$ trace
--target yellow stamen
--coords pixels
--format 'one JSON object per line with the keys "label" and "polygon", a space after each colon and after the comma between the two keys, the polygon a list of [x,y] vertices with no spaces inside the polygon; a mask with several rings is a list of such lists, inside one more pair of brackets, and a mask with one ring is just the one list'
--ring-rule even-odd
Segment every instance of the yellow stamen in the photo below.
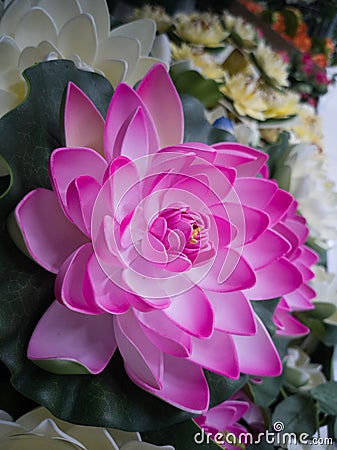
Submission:
{"label": "yellow stamen", "polygon": [[193,225],[193,228],[192,235],[189,242],[192,244],[196,244],[199,242],[195,239],[202,230],[202,227],[199,227],[195,225]]}

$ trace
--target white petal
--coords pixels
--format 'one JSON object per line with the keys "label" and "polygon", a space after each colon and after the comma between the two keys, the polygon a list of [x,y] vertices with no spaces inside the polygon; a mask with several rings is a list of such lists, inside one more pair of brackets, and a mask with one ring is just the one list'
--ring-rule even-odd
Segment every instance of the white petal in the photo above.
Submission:
{"label": "white petal", "polygon": [[110,434],[119,448],[120,448],[125,444],[130,441],[135,441],[140,442],[141,440],[139,433],[135,432],[128,432],[116,429],[114,429],[108,428],[107,430]]}
{"label": "white petal", "polygon": [[23,49],[28,46],[37,46],[42,40],[49,40],[56,43],[57,36],[57,32],[55,24],[48,14],[39,8],[32,8],[30,12],[25,15],[20,22],[15,33],[15,38],[20,48]]}
{"label": "white petal", "polygon": [[66,433],[74,438],[79,441],[84,445],[86,449],[113,450],[115,449],[113,440],[109,433],[103,428],[94,427],[90,426],[77,426],[75,425],[68,429]]}
{"label": "white petal", "polygon": [[[13,418],[5,411],[4,410],[0,410],[0,420],[3,421],[7,421],[12,422],[13,420]],[[0,429],[1,431],[1,427]]]}
{"label": "white petal", "polygon": [[17,30],[19,22],[20,22],[24,15],[30,11],[31,7],[29,0],[13,0],[10,4],[6,10],[1,18],[0,23],[0,35],[6,35],[14,36],[16,30]]}
{"label": "white petal", "polygon": [[97,34],[99,42],[107,37],[108,37],[110,28],[110,16],[106,0],[78,0],[81,5],[83,13],[84,12],[92,15],[96,24]]}
{"label": "white petal", "polygon": [[119,450],[173,450],[175,449],[171,446],[159,446],[161,447],[145,442],[139,442],[131,441],[127,443]]}
{"label": "white petal", "polygon": [[152,57],[156,58],[159,60],[163,61],[168,67],[171,61],[171,57],[170,42],[168,36],[165,34],[159,34],[155,39],[151,52]]}
{"label": "white petal", "polygon": [[97,64],[96,64],[95,68],[105,76],[110,82],[115,89],[117,84],[123,80],[127,71],[128,67],[126,62],[121,60],[104,60]]}
{"label": "white petal", "polygon": [[65,58],[76,53],[85,63],[92,65],[95,59],[97,50],[97,39],[96,30],[93,18],[90,15],[82,14],[77,16],[66,23],[60,32],[58,40],[58,48]]}
{"label": "white petal", "polygon": [[158,63],[162,63],[162,61],[155,58],[149,57],[141,57],[138,61],[137,65],[133,71],[130,76],[125,79],[125,82],[131,86],[134,86],[139,80],[143,79],[145,75],[154,65]]}
{"label": "white petal", "polygon": [[47,40],[48,41],[41,41],[43,42],[39,43],[38,48],[42,57],[44,61],[50,59],[50,54],[54,54],[54,58],[61,58],[61,55],[57,48],[56,48],[54,44]]}
{"label": "white petal", "polygon": [[114,29],[110,32],[110,36],[123,36],[136,38],[140,42],[141,46],[141,55],[146,56],[150,53],[154,40],[156,32],[156,23],[151,19],[142,19],[123,25]]}
{"label": "white petal", "polygon": [[72,18],[80,14],[81,10],[77,0],[40,0],[39,7],[47,11],[48,13],[53,19],[55,23],[58,31],[64,26],[64,24]]}
{"label": "white petal", "polygon": [[22,52],[19,59],[19,72],[21,73],[27,68],[43,60],[39,51],[36,47],[26,47]]}
{"label": "white petal", "polygon": [[2,36],[0,39],[0,71],[12,66],[16,67],[19,59],[20,51],[14,39],[8,36]]}
{"label": "white petal", "polygon": [[20,99],[14,94],[8,92],[4,90],[0,89],[0,117],[1,117],[6,113],[17,106],[20,102]]}
{"label": "white petal", "polygon": [[113,37],[108,38],[100,44],[100,46],[97,57],[97,61],[106,60],[112,59],[123,60],[127,63],[127,77],[131,74],[135,67],[140,56],[140,45],[138,40],[132,38],[126,37],[113,36]]}

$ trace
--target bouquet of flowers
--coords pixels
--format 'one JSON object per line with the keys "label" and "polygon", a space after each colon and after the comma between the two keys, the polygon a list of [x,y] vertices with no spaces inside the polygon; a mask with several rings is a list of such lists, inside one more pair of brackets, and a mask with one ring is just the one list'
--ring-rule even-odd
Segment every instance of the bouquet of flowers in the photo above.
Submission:
{"label": "bouquet of flowers", "polygon": [[[322,180],[325,175],[319,149],[311,142],[304,144],[299,122],[292,122],[301,109],[297,95],[289,91],[287,59],[257,40],[258,32],[236,16],[193,13],[171,17],[159,8],[147,6],[134,12],[129,22],[114,26],[105,1],[74,0],[65,2],[12,0],[4,3],[0,24],[0,131],[0,234],[0,360],[3,365],[1,388],[6,394],[0,421],[0,445],[5,449],[154,449],[159,447],[168,450],[258,447],[267,448],[332,443],[337,409],[337,383],[327,372],[332,368],[332,347],[336,342],[336,280],[322,267],[324,250],[336,237],[329,217],[336,198],[325,198],[326,210],[317,210],[317,188],[307,193],[302,158],[317,169]],[[330,435],[324,438],[314,434],[328,423]],[[264,130],[259,126],[277,117]],[[322,227],[313,227],[318,214]],[[277,134],[268,141],[267,131]],[[211,71],[200,74],[201,66]],[[319,188],[327,189],[323,179]]]}

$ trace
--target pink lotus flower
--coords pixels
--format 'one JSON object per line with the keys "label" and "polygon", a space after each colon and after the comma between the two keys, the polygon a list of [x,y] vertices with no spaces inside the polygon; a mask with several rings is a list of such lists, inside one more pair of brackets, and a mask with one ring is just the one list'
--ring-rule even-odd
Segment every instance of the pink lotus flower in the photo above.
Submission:
{"label": "pink lotus flower", "polygon": [[159,65],[149,72],[135,91],[123,83],[118,86],[112,99],[105,122],[91,101],[73,84],[69,84],[65,112],[65,130],[67,147],[55,149],[50,158],[50,174],[53,190],[37,189],[29,193],[16,208],[16,218],[31,256],[45,269],[56,274],[55,291],[56,299],[38,323],[29,344],[28,357],[48,367],[48,362],[57,360],[77,362],[93,375],[104,370],[118,346],[130,378],[143,389],[180,408],[198,413],[208,409],[209,389],[202,368],[236,379],[240,372],[261,376],[277,376],[282,369],[278,354],[265,327],[253,311],[249,300],[288,296],[303,285],[303,275],[289,255],[296,253],[297,249],[290,233],[276,231],[294,202],[292,196],[277,187],[276,182],[255,176],[265,170],[266,154],[240,144],[220,143],[212,147],[199,143],[183,143],[183,115],[180,100],[165,69]]}

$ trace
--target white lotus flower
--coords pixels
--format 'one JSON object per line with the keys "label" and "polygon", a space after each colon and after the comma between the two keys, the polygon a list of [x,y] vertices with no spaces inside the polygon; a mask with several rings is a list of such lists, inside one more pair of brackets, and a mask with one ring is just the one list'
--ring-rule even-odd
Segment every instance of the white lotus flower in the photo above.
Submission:
{"label": "white lotus flower", "polygon": [[24,415],[15,422],[12,419],[6,412],[0,410],[0,450],[99,450],[174,450],[173,446],[166,446],[160,447],[141,441],[139,433],[126,432],[120,430],[95,427],[73,425],[55,418],[44,408],[40,407]]}
{"label": "white lotus flower", "polygon": [[289,347],[286,359],[286,365],[284,374],[285,380],[300,391],[308,391],[321,384],[325,383],[326,379],[321,370],[322,366],[319,364],[310,363],[310,358],[304,351],[297,347]]}
{"label": "white lotus flower", "polygon": [[[327,303],[332,305],[337,308],[337,277],[334,273],[327,272],[325,268],[319,265],[314,265],[311,269],[315,274],[315,276],[310,282],[311,287],[315,290],[316,296],[313,300],[314,303]],[[332,325],[337,326],[337,309],[334,313],[325,319],[323,321]]]}
{"label": "white lotus flower", "polygon": [[26,85],[22,76],[22,71],[38,62],[53,59],[72,59],[80,69],[101,73],[115,86],[119,81],[124,81],[132,85],[139,81],[158,60],[148,56],[152,48],[156,32],[156,23],[150,19],[144,19],[121,26],[110,31],[110,18],[106,0],[14,0],[5,2],[5,8],[0,19],[0,116],[17,105],[23,99],[26,92]]}
{"label": "white lotus flower", "polygon": [[331,246],[337,241],[337,194],[334,190],[334,183],[328,178],[326,166],[326,158],[324,154],[320,152],[316,146],[309,144],[297,144],[294,147],[286,163],[291,169],[290,180],[290,193],[293,194],[298,202],[298,208],[302,215],[306,218],[312,238],[314,238],[317,244],[327,248]]}

